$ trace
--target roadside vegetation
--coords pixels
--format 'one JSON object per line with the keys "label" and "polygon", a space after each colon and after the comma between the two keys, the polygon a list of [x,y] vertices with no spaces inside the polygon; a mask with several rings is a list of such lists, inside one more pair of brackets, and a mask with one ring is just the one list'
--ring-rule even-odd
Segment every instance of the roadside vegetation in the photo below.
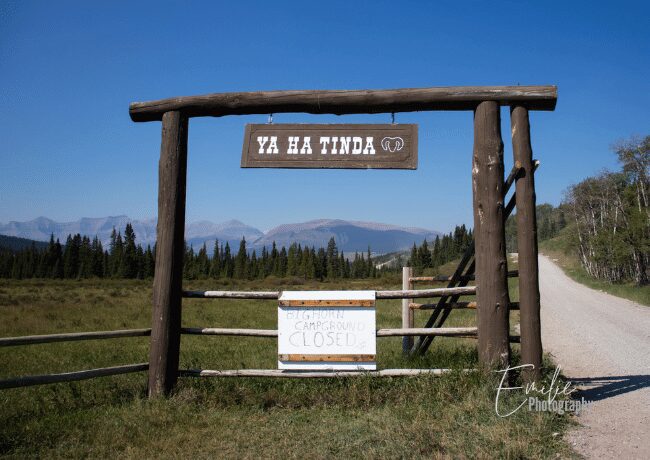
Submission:
{"label": "roadside vegetation", "polygon": [[571,244],[574,234],[574,226],[569,226],[556,237],[540,243],[539,248],[540,253],[549,257],[562,268],[565,273],[574,280],[591,288],[605,292],[615,296],[627,299],[643,305],[650,306],[650,285],[639,286],[633,281],[627,281],[614,283],[597,279],[591,276],[584,268],[581,264],[576,249]]}
{"label": "roadside vegetation", "polygon": [[[573,455],[560,434],[572,423],[569,416],[521,409],[510,417],[498,418],[493,410],[498,376],[456,372],[442,377],[326,379],[304,381],[271,379],[181,379],[173,397],[151,401],[146,398],[146,373],[142,373],[83,381],[0,391],[0,455],[12,458],[39,457],[172,457],[281,458],[312,457],[529,458],[569,457]],[[0,333],[1,337],[48,333],[149,327],[151,319],[151,281],[134,280],[32,280],[0,280]],[[148,361],[148,338],[128,338],[2,348],[0,355],[0,378],[75,370]],[[182,336],[180,368],[229,369],[276,367],[276,343],[273,339]],[[275,301],[186,299],[183,308],[183,326],[275,328],[277,312]],[[464,369],[478,366],[475,340],[437,337],[426,357],[407,360],[401,356],[401,338],[378,339],[378,363],[380,368],[415,367]],[[186,288],[287,289],[359,289],[399,288],[399,275],[385,276],[380,280],[312,281],[272,278],[261,281],[206,280],[186,282]],[[399,300],[378,302],[377,327],[397,327],[400,323]],[[448,326],[474,326],[475,310],[456,311],[449,317]],[[507,394],[504,407],[514,408],[521,395]],[[426,313],[418,312],[417,323],[424,322]],[[452,269],[450,265],[441,267],[442,274]]]}
{"label": "roadside vegetation", "polygon": [[[572,279],[591,287],[650,306],[650,287],[648,278],[650,270],[650,209],[649,200],[650,136],[641,139],[635,138],[616,144],[613,149],[622,168],[617,172],[605,171],[594,177],[589,177],[568,189],[563,202],[557,207],[547,204],[537,205],[538,237],[540,252],[553,258]],[[516,227],[514,215],[506,224],[507,247],[510,252],[516,251]]]}

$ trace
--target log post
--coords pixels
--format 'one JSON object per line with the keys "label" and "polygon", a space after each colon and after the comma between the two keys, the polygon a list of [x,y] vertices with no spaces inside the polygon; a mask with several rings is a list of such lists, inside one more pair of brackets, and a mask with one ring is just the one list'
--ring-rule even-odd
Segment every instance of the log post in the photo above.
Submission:
{"label": "log post", "polygon": [[534,369],[526,369],[523,373],[524,380],[528,382],[538,380],[541,376],[542,355],[538,261],[536,209],[536,200],[534,178],[534,168],[530,138],[530,133],[528,109],[522,106],[513,106],[511,110],[511,125],[514,161],[521,163],[522,169],[516,180],[516,216],[519,272],[519,295],[521,338],[521,364],[534,364]]}
{"label": "log post", "polygon": [[474,141],[472,174],[473,188],[474,227],[478,315],[478,347],[480,364],[487,369],[497,367],[503,369],[509,362],[510,355],[508,335],[509,329],[507,270],[503,213],[503,183],[504,179],[503,146],[500,130],[500,105],[492,100],[479,103],[474,113]]}
{"label": "log post", "polygon": [[184,243],[187,154],[188,120],[180,111],[172,111],[164,114],[162,120],[162,138],[159,165],[158,219],[157,228],[157,242],[153,296],[152,328],[150,349],[148,393],[150,397],[168,394],[173,388],[177,379],[179,361]]}
{"label": "log post", "polygon": [[[414,314],[410,306],[412,299],[402,299],[402,329],[409,329],[414,327]],[[402,290],[412,290],[412,285],[411,278],[413,274],[413,270],[412,267],[403,267],[402,286]],[[414,341],[412,336],[404,336],[402,341],[403,353],[405,356],[409,354],[413,346]]]}

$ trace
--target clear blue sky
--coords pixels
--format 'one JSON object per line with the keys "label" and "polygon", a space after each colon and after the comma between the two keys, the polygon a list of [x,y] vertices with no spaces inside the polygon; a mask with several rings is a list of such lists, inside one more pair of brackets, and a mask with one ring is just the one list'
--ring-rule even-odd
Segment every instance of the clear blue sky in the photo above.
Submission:
{"label": "clear blue sky", "polygon": [[[609,145],[623,137],[648,134],[650,123],[650,38],[648,2],[358,2],[354,1],[302,2],[6,2],[0,2],[0,222],[31,219],[43,215],[60,221],[123,214],[136,218],[153,218],[157,208],[157,165],[160,141],[160,123],[131,123],[128,114],[129,102],[203,93],[252,90],[389,88],[462,85],[558,84],[559,96],[556,112],[533,112],[531,118],[534,156],[543,162],[537,177],[537,201],[558,204],[566,187],[605,168],[617,168]],[[420,159],[418,171],[241,170],[239,164],[245,123],[266,121],[266,116],[193,119],[190,125],[187,219],[220,221],[235,218],[265,230],[281,223],[324,217],[377,221],[449,231],[456,223],[472,224],[471,186],[472,114],[468,112],[397,113],[396,122],[420,124]],[[389,122],[390,115],[338,117],[278,113],[274,122]],[[507,169],[512,162],[508,115],[504,108],[502,125]]]}

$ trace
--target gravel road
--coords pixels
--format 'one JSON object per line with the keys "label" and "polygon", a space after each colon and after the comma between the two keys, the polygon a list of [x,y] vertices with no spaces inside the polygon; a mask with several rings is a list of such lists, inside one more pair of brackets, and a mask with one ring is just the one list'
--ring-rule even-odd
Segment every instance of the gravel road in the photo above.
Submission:
{"label": "gravel road", "polygon": [[552,354],[564,373],[581,391],[578,395],[595,402],[576,418],[582,426],[569,433],[568,438],[578,452],[588,458],[650,459],[650,308],[584,286],[572,280],[546,256],[539,256],[542,336],[544,349]]}

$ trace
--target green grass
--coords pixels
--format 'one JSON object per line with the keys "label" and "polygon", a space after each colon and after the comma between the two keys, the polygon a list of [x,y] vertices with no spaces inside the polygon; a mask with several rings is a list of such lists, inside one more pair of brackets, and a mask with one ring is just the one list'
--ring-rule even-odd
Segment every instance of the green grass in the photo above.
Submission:
{"label": "green grass", "polygon": [[571,246],[567,233],[563,231],[560,235],[552,239],[540,242],[539,247],[539,252],[550,257],[556,263],[560,266],[567,275],[576,281],[593,289],[603,291],[618,297],[628,299],[643,305],[650,306],[650,285],[646,286],[638,286],[631,282],[623,283],[612,283],[598,280],[590,276],[584,269],[580,263],[576,250]]}
{"label": "green grass", "polygon": [[[69,383],[0,391],[0,455],[11,458],[40,457],[188,457],[263,458],[330,457],[374,458],[378,457],[543,458],[574,455],[559,434],[572,422],[567,416],[521,410],[509,418],[498,418],[493,411],[497,375],[454,373],[442,377],[325,379],[308,380],[254,379],[206,379],[182,378],[170,399],[147,400],[145,372]],[[0,337],[50,333],[148,327],[150,323],[151,281],[88,280],[78,281],[1,281],[0,286]],[[0,348],[0,378],[144,362],[148,360],[148,338],[116,339]],[[182,336],[180,368],[229,369],[276,367],[276,341],[272,339]],[[184,301],[183,326],[276,328],[276,301],[193,299]],[[456,369],[477,367],[476,341],[468,339],[436,338],[429,354],[422,358],[407,360],[401,356],[401,338],[378,339],[378,367],[449,367]],[[198,281],[187,283],[186,288],[291,289],[328,289],[399,288],[398,277],[341,284],[267,279],[263,284]],[[400,327],[400,300],[378,302],[377,327]],[[475,311],[454,311],[446,325],[475,325]],[[416,325],[424,323],[427,312],[417,312]],[[508,397],[507,404],[515,404],[515,397]]]}

